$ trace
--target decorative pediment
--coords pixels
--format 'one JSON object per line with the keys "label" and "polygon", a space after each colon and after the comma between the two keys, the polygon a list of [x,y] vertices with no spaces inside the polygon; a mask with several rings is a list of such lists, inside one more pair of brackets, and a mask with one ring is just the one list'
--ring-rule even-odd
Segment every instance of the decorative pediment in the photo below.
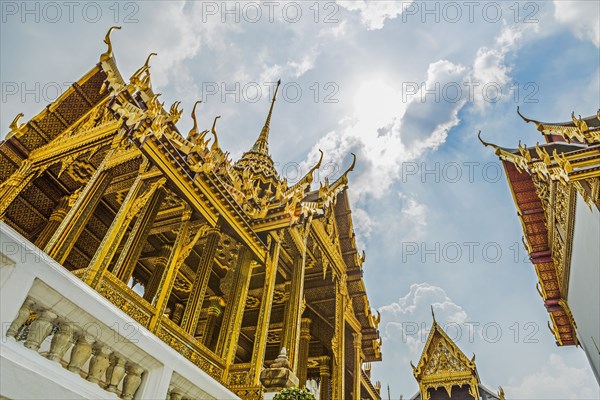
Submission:
{"label": "decorative pediment", "polygon": [[414,374],[417,379],[430,378],[437,376],[446,376],[450,374],[463,375],[472,375],[476,376],[476,369],[474,360],[469,360],[461,350],[454,343],[434,320],[433,326],[430,333],[418,365],[414,370]]}
{"label": "decorative pediment", "polygon": [[425,367],[424,376],[438,375],[443,374],[468,372],[471,370],[465,361],[460,358],[450,346],[443,340],[438,340],[432,354]]}
{"label": "decorative pediment", "polygon": [[430,398],[429,390],[436,390],[443,387],[451,397],[452,387],[461,387],[466,385],[474,398],[478,398],[478,393],[479,379],[476,368],[475,361],[475,357],[469,359],[447,335],[437,323],[434,318],[433,325],[422,353],[421,358],[417,366],[413,366],[413,373],[420,386],[421,398],[425,400]]}

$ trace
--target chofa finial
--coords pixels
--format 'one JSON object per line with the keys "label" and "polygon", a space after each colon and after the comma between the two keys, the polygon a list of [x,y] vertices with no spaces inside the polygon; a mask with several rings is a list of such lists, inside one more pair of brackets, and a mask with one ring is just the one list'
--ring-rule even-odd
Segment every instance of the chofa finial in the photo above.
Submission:
{"label": "chofa finial", "polygon": [[481,131],[480,129],[477,135],[477,136],[479,140],[485,147],[492,146],[493,146],[492,144],[483,140],[481,136]]}
{"label": "chofa finial", "polygon": [[500,387],[499,385],[498,390],[498,396],[500,400],[505,400],[505,393],[501,385]]}
{"label": "chofa finial", "polygon": [[212,133],[214,137],[214,141],[211,147],[211,150],[215,150],[215,149],[219,148],[218,139],[216,129],[216,123],[219,118],[221,118],[221,116],[220,115],[215,117],[211,130]]}
{"label": "chofa finial", "polygon": [[145,62],[144,66],[146,69],[150,68],[149,64],[151,57],[156,56],[158,54],[153,52],[149,54]]}
{"label": "chofa finial", "polygon": [[518,105],[517,107],[517,114],[527,123],[533,122],[536,126],[539,131],[542,132],[544,128],[543,127],[542,123],[538,121],[530,119],[524,116],[520,111],[520,107]]}
{"label": "chofa finial", "polygon": [[320,157],[317,163],[312,167],[307,175],[313,176],[312,175],[312,173],[320,168],[323,158],[324,154],[322,150],[320,149],[317,150],[320,152]]}
{"label": "chofa finial", "polygon": [[5,140],[13,136],[19,137],[23,133],[23,129],[25,126],[25,124],[19,124],[19,120],[24,116],[24,113],[20,113],[19,112],[10,124],[8,128],[12,130],[7,134]]}
{"label": "chofa finial", "polygon": [[105,37],[104,42],[108,47],[107,51],[100,56],[100,62],[104,62],[109,60],[113,56],[113,52],[111,40],[110,36],[113,30],[118,29],[116,30],[121,30],[121,26],[113,26],[111,27],[110,27]]}
{"label": "chofa finial", "polygon": [[532,120],[525,117],[520,111],[520,107],[518,105],[517,108],[517,114],[527,123],[532,122]]}
{"label": "chofa finial", "polygon": [[198,126],[196,116],[196,107],[203,102],[199,100],[197,101],[196,101],[194,105],[191,113],[191,117],[193,121],[193,125],[192,129],[188,132],[188,137],[192,138],[196,136],[198,133]]}
{"label": "chofa finial", "polygon": [[349,174],[348,173],[353,171],[355,167],[356,163],[356,161],[357,157],[356,157],[355,153],[351,153],[351,154],[353,157],[353,161],[351,165],[347,170],[345,174]]}

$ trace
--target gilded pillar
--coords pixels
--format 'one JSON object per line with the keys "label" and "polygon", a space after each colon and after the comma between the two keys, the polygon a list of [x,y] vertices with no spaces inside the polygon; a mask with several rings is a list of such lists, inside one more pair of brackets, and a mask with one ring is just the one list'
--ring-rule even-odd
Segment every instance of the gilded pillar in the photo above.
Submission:
{"label": "gilded pillar", "polygon": [[284,317],[283,336],[282,340],[283,346],[287,349],[289,359],[295,373],[298,371],[298,351],[300,336],[300,323],[302,312],[302,308],[304,297],[304,284],[305,262],[305,256],[299,256],[294,259],[292,266],[292,271],[290,284],[289,299],[285,309]]}
{"label": "gilded pillar", "polygon": [[55,259],[58,263],[63,264],[92,215],[100,201],[105,190],[108,186],[112,178],[112,170],[106,168],[106,164],[115,152],[111,150],[85,186],[75,202],[56,231],[54,233],[43,250],[50,256]]}
{"label": "gilded pillar", "polygon": [[172,313],[172,317],[171,318],[173,322],[179,325],[182,319],[184,310],[184,305],[181,303],[176,303],[174,309]]}
{"label": "gilded pillar", "polygon": [[58,228],[63,219],[65,218],[69,208],[73,204],[74,198],[71,202],[69,195],[61,198],[51,214],[47,223],[45,224],[43,229],[37,237],[35,241],[35,245],[39,248],[44,248],[54,233]]}
{"label": "gilded pillar", "polygon": [[307,371],[309,352],[309,347],[311,336],[310,329],[311,319],[307,318],[301,318],[301,328],[299,348],[298,355],[298,370],[297,375],[299,379],[299,387],[304,388],[306,384],[307,376]]}
{"label": "gilded pillar", "polygon": [[345,280],[337,278],[335,282],[335,333],[332,342],[333,361],[332,388],[332,399],[345,399],[345,367],[344,369],[345,361],[345,314],[346,301],[345,290]]}
{"label": "gilded pillar", "polygon": [[170,255],[172,251],[172,246],[166,244],[161,247],[158,257],[154,258],[154,270],[145,288],[144,299],[151,303],[155,302],[153,301],[156,294],[168,264]]}
{"label": "gilded pillar", "polygon": [[208,284],[212,270],[214,259],[221,235],[218,229],[214,229],[207,234],[205,244],[201,251],[200,258],[194,281],[187,302],[183,316],[181,327],[189,333],[193,335],[195,334]]}
{"label": "gilded pillar", "polygon": [[87,284],[94,288],[98,286],[105,272],[117,251],[118,247],[126,232],[129,224],[153,194],[156,189],[164,184],[166,179],[162,178],[147,185],[146,192],[139,196],[145,185],[146,187],[143,171],[146,167],[144,164],[137,176],[102,241],[91,261],[82,278]]}
{"label": "gilded pillar", "polygon": [[207,319],[202,332],[202,342],[206,347],[210,348],[211,343],[214,331],[217,321],[223,310],[225,304],[223,298],[216,296],[211,296],[209,306],[207,310]]}
{"label": "gilded pillar", "polygon": [[123,247],[119,257],[112,272],[120,280],[127,283],[133,274],[136,265],[156,216],[160,209],[165,193],[164,189],[159,189],[154,192],[151,198],[142,209],[132,228],[130,233]]}
{"label": "gilded pillar", "polygon": [[223,318],[216,349],[216,353],[224,359],[227,369],[222,380],[226,381],[228,368],[234,361],[245,305],[245,300],[247,296],[251,275],[251,269],[252,253],[243,245],[239,251],[233,275],[232,283],[228,293]]}
{"label": "gilded pillar", "polygon": [[269,329],[277,271],[281,241],[281,237],[277,234],[268,237],[269,251],[265,266],[265,273],[260,310],[257,323],[253,349],[250,373],[251,381],[254,386],[260,384],[260,377],[261,369],[264,364],[264,360],[267,346],[267,338]]}
{"label": "gilded pillar", "polygon": [[15,199],[27,186],[33,179],[41,174],[49,165],[45,165],[43,168],[35,167],[30,160],[26,159],[22,161],[22,162],[19,168],[5,181],[0,186],[0,219],[4,216],[5,212]]}
{"label": "gilded pillar", "polygon": [[322,356],[319,360],[320,386],[320,393],[319,400],[330,400],[330,379],[331,375],[330,368],[330,357],[326,356]]}
{"label": "gilded pillar", "polygon": [[186,245],[188,244],[190,219],[192,212],[187,206],[182,215],[182,223],[170,253],[166,268],[163,273],[152,303],[156,310],[149,324],[149,330],[153,332],[157,331],[166,308],[168,300],[171,294],[175,279],[181,265],[187,256],[185,252]]}
{"label": "gilded pillar", "polygon": [[354,356],[353,377],[354,375],[353,388],[353,400],[360,400],[361,388],[362,362],[362,335],[359,331],[353,334]]}

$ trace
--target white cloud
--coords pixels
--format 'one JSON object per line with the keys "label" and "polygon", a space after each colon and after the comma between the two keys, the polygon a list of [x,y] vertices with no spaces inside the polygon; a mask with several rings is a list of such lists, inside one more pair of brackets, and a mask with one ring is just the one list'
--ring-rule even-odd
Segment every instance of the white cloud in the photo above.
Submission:
{"label": "white cloud", "polygon": [[578,38],[592,41],[598,47],[600,47],[600,24],[598,20],[600,13],[600,3],[596,1],[580,1],[554,0],[554,16],[556,20],[562,24],[567,25],[575,34]]}
{"label": "white cloud", "polygon": [[383,28],[386,20],[392,20],[401,15],[412,2],[408,1],[380,1],[374,0],[344,1],[338,1],[336,2],[342,7],[350,11],[358,11],[360,14],[362,23],[370,30],[377,30]]}
{"label": "white cloud", "polygon": [[401,225],[406,227],[403,231],[403,236],[400,242],[415,241],[425,240],[427,224],[427,209],[426,205],[418,202],[414,197],[410,197],[402,193],[398,193],[399,198],[404,204],[401,210]]}
{"label": "white cloud", "polygon": [[553,353],[549,357],[547,363],[542,366],[541,370],[520,378],[518,383],[514,383],[504,388],[506,393],[507,398],[540,399],[595,399],[600,398],[600,391],[591,372],[588,367],[579,368],[568,365],[560,355]]}
{"label": "white cloud", "polygon": [[[511,83],[512,79],[509,75],[512,69],[506,62],[506,58],[509,53],[517,50],[522,44],[524,38],[538,32],[539,28],[537,24],[522,24],[520,25],[510,25],[504,26],[493,47],[481,47],[478,51],[473,64],[473,68],[470,79],[477,89],[473,91],[474,97],[469,100],[474,102],[476,106],[480,109],[484,108],[492,102],[496,98],[497,94],[493,87],[499,88],[500,90],[498,99],[509,99],[507,86]],[[491,90],[484,90],[485,87],[492,88]]]}
{"label": "white cloud", "polygon": [[[484,46],[479,49],[470,67],[442,59],[429,64],[424,84],[404,82],[401,87],[395,86],[385,77],[374,77],[357,88],[354,98],[354,108],[347,118],[343,119],[339,128],[322,137],[309,153],[308,160],[314,162],[318,157],[318,149],[323,150],[329,161],[341,166],[352,151],[359,155],[359,167],[355,176],[352,194],[354,200],[364,199],[367,195],[376,198],[383,197],[398,179],[402,163],[420,158],[425,152],[437,149],[446,142],[449,131],[460,123],[459,112],[466,106],[474,103],[479,110],[491,103],[484,98],[486,85],[492,83],[506,93],[512,80],[510,76],[511,68],[506,61],[507,55],[520,47],[523,37],[539,28],[530,25],[524,26],[504,26],[491,47]],[[362,10],[366,3],[358,3],[347,6]],[[468,83],[477,85],[471,94],[468,88]],[[458,87],[462,92],[452,92],[452,87]],[[501,99],[507,102],[510,97],[502,95]],[[407,91],[411,84],[413,91]]]}
{"label": "white cloud", "polygon": [[443,327],[446,323],[463,324],[467,319],[467,313],[463,308],[452,301],[443,288],[425,283],[412,284],[408,293],[397,301],[379,308],[381,315],[381,322],[380,327],[384,342],[397,349],[408,345],[411,357],[418,357],[427,338],[432,323],[431,307],[433,307],[436,317],[436,321]]}
{"label": "white cloud", "polygon": [[[402,162],[416,159],[429,149],[436,149],[446,140],[447,131],[459,123],[457,113],[465,102],[450,103],[419,93],[411,98],[406,99],[401,87],[394,87],[386,78],[374,78],[358,88],[354,97],[354,108],[351,116],[342,121],[338,130],[330,132],[318,141],[309,154],[308,161],[317,160],[318,149],[323,150],[328,160],[340,166],[345,164],[350,152],[357,153],[359,160],[359,170],[354,179],[352,195],[355,200],[368,195],[379,198],[385,195],[391,186],[398,178]],[[430,87],[452,81],[463,82],[468,71],[465,67],[442,60],[430,64],[427,73],[426,87]]]}

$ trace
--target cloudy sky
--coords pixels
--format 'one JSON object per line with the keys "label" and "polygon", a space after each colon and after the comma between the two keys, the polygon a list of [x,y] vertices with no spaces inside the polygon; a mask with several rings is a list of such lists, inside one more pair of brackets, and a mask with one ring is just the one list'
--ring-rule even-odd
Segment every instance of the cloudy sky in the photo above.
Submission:
{"label": "cloudy sky", "polygon": [[[533,126],[524,124],[515,112],[517,104],[526,115],[548,121],[569,120],[571,111],[584,115],[596,114],[600,98],[599,2],[542,1],[538,2],[394,2],[390,1],[270,2],[59,2],[55,3],[2,1],[0,80],[2,84],[1,135],[5,135],[14,116],[23,111],[28,120],[89,69],[106,49],[102,41],[108,26],[121,25],[124,29],[113,33],[114,50],[120,70],[128,78],[153,51],[159,54],[151,61],[154,87],[168,104],[181,99],[187,116],[195,100],[205,100],[198,113],[205,128],[219,114],[220,144],[236,158],[252,145],[264,121],[273,84],[281,77],[283,84],[271,126],[270,150],[281,172],[291,181],[316,159],[320,148],[326,153],[320,179],[333,178],[351,162],[350,152],[356,152],[359,161],[349,183],[359,244],[367,253],[364,276],[372,307],[381,310],[384,361],[374,366],[374,379],[390,386],[391,398],[408,397],[418,390],[408,361],[417,362],[431,322],[429,307],[433,305],[438,320],[468,356],[475,352],[482,383],[495,391],[500,384],[511,399],[598,399],[599,389],[581,349],[557,347],[547,326],[548,316],[535,289],[536,276],[521,243],[522,232],[507,184],[497,159],[475,139],[479,129],[487,140],[512,147],[522,138],[527,145],[542,140]],[[180,122],[183,133],[191,127],[188,117]]]}

